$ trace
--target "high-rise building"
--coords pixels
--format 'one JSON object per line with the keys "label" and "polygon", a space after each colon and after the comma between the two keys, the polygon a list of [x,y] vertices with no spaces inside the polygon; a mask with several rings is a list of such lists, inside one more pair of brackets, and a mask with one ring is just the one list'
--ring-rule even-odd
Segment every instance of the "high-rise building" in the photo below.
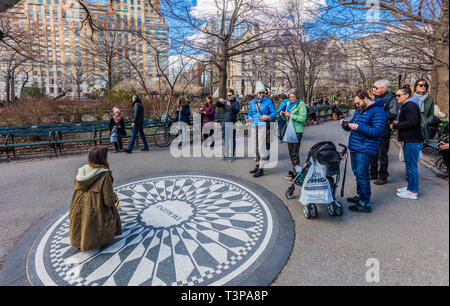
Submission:
{"label": "high-rise building", "polygon": [[[153,78],[160,74],[157,69],[157,59],[161,67],[168,67],[168,27],[163,16],[161,16],[159,0],[85,0],[89,13],[74,0],[23,0],[4,14],[3,18],[8,18],[12,22],[11,26],[22,29],[29,34],[30,44],[33,51],[31,58],[26,60],[14,84],[19,88],[25,79],[23,74],[26,70],[28,76],[27,85],[38,84],[49,96],[57,96],[63,92],[69,95],[74,95],[74,84],[84,75],[82,88],[84,92],[90,89],[110,86],[111,80],[133,78],[137,69],[147,79]],[[3,77],[0,81],[0,97],[4,95],[4,82]],[[0,75],[4,67],[4,61],[0,66]]]}

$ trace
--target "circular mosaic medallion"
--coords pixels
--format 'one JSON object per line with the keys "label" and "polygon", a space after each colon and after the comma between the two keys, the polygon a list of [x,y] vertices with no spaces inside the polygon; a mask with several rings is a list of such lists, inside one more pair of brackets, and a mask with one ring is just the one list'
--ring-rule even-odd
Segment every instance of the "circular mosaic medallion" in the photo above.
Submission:
{"label": "circular mosaic medallion", "polygon": [[241,283],[249,274],[260,266],[274,246],[278,231],[278,220],[271,205],[255,192],[243,185],[227,179],[200,175],[173,175],[175,176],[153,177],[122,185],[114,190],[121,201],[118,208],[121,219],[123,233],[108,244],[98,249],[82,252],[70,246],[68,212],[62,216],[41,234],[34,244],[30,253],[27,270],[29,281],[34,285],[154,285],[172,286],[193,285],[236,285]]}

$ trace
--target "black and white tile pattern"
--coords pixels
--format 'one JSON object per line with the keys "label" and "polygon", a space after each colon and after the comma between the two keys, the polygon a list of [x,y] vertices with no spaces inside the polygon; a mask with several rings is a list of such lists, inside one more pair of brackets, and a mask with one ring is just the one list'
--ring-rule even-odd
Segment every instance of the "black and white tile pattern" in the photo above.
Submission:
{"label": "black and white tile pattern", "polygon": [[40,285],[160,285],[164,286],[223,285],[236,285],[251,271],[262,262],[274,244],[277,226],[271,206],[255,192],[240,184],[227,179],[210,176],[196,175],[172,175],[174,176],[154,177],[122,185],[115,190],[120,200],[119,211],[121,217],[123,234],[101,248],[82,253],[71,247],[69,239],[69,225],[68,214],[65,214],[46,230],[35,243],[29,266],[31,282]]}

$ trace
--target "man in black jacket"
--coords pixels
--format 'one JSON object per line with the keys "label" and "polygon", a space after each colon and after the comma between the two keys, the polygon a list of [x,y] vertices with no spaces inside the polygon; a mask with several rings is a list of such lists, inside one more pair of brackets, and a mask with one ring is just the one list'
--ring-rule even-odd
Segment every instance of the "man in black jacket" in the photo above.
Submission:
{"label": "man in black jacket", "polygon": [[388,155],[390,144],[390,139],[392,132],[390,125],[397,117],[399,107],[395,95],[389,91],[390,86],[390,82],[386,80],[380,80],[374,83],[373,89],[376,99],[382,99],[384,103],[384,109],[387,115],[387,123],[384,131],[381,140],[378,152],[372,161],[370,169],[370,178],[374,180],[376,185],[383,185],[387,183],[387,179],[389,175],[388,170]]}
{"label": "man in black jacket", "polygon": [[[240,106],[237,100],[233,89],[227,89],[227,100],[219,99],[216,103],[216,107],[220,107],[223,108],[223,114],[222,131],[224,142],[225,150],[225,154],[222,160],[229,160],[233,163],[235,161],[236,139],[236,129],[233,127],[237,120],[237,116],[240,111]],[[231,131],[231,128],[233,128],[232,151],[232,157],[228,156],[230,152],[228,147],[229,139],[232,136],[226,131]]]}
{"label": "man in black jacket", "polygon": [[148,143],[147,143],[143,128],[144,122],[144,108],[142,103],[140,100],[138,95],[133,95],[133,103],[132,107],[133,111],[132,124],[131,123],[132,129],[132,134],[130,142],[128,148],[123,151],[127,153],[131,153],[134,145],[134,143],[138,133],[139,133],[143,142],[144,146],[143,151],[149,151]]}

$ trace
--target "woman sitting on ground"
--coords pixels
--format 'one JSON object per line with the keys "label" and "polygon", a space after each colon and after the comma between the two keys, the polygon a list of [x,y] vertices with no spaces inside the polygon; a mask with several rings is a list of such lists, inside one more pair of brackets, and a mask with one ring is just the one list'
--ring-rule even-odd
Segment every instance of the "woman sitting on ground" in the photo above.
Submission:
{"label": "woman sitting on ground", "polygon": [[75,181],[75,188],[71,202],[69,213],[70,237],[71,245],[76,248],[82,251],[86,251],[100,247],[112,241],[115,236],[122,234],[120,218],[117,210],[118,200],[116,195],[113,191],[113,179],[107,159],[108,148],[104,147],[95,147],[89,153],[88,160],[88,164],[78,169],[78,171]]}

